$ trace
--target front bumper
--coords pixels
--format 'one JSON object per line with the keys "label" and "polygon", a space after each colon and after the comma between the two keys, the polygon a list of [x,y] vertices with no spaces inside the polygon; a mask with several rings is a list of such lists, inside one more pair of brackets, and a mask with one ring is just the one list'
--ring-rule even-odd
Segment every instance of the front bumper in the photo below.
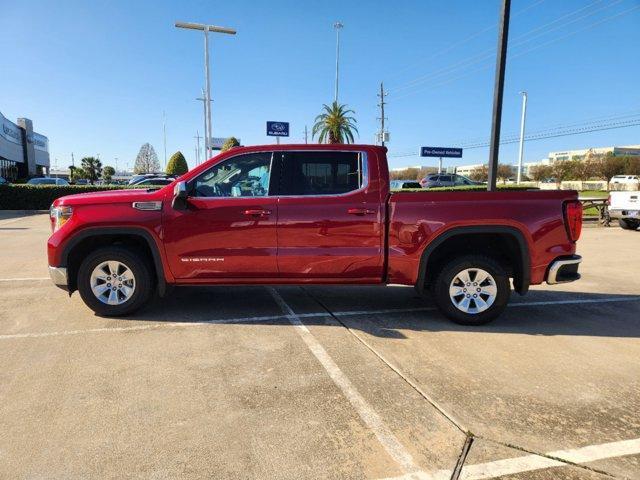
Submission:
{"label": "front bumper", "polygon": [[571,282],[579,279],[580,275],[578,272],[578,267],[582,260],[582,257],[578,255],[571,255],[573,256],[559,258],[552,262],[549,268],[547,276],[547,284],[555,284]]}
{"label": "front bumper", "polygon": [[68,286],[68,282],[67,269],[64,267],[55,267],[49,266],[49,273],[52,280],[55,285],[66,290]]}

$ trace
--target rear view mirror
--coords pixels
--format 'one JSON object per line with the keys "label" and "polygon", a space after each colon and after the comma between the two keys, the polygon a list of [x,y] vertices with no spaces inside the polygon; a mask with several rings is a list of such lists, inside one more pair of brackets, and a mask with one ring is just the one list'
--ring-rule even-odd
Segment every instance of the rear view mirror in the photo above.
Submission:
{"label": "rear view mirror", "polygon": [[172,202],[172,208],[176,210],[187,210],[187,202],[188,194],[186,182],[180,181],[175,185],[174,190],[174,194]]}

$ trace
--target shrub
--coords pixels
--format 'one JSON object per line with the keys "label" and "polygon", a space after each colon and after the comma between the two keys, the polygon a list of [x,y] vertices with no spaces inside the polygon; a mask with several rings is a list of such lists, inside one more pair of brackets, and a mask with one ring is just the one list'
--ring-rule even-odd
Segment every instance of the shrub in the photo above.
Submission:
{"label": "shrub", "polygon": [[76,185],[0,185],[0,210],[48,210],[55,199],[68,195],[100,191],[117,190],[127,188],[120,186],[102,186],[88,185],[84,186]]}
{"label": "shrub", "polygon": [[186,160],[183,154],[179,151],[171,156],[167,164],[166,170],[166,174],[171,175],[176,175],[180,176],[188,172],[188,165]]}

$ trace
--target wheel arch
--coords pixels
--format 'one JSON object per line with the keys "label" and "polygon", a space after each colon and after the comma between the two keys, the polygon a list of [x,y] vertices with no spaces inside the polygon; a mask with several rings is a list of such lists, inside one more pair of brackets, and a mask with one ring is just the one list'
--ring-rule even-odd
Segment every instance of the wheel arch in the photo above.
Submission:
{"label": "wheel arch", "polygon": [[166,293],[167,285],[160,248],[156,242],[152,234],[143,228],[137,227],[91,227],[78,232],[67,241],[63,248],[61,256],[61,265],[66,266],[68,274],[68,289],[70,293],[77,289],[77,274],[82,255],[101,247],[116,244],[134,245],[141,247],[148,256],[154,269],[153,273],[157,281],[158,292],[161,297]]}
{"label": "wheel arch", "polygon": [[[516,261],[510,273],[514,280],[514,290],[522,295],[526,294],[529,288],[531,280],[531,261],[528,242],[522,231],[515,227],[502,225],[483,225],[481,226],[467,226],[455,227],[443,232],[430,241],[424,249],[421,256],[416,286],[420,291],[427,286],[437,272],[433,271],[439,266],[439,262],[443,261],[443,256],[454,246],[466,241],[471,241],[473,245],[480,245],[483,240],[492,239],[501,239],[501,243],[506,241],[507,251],[502,253],[502,260]],[[485,250],[490,246],[485,245]],[[475,253],[472,251],[464,253]],[[486,250],[481,252],[487,254]]]}

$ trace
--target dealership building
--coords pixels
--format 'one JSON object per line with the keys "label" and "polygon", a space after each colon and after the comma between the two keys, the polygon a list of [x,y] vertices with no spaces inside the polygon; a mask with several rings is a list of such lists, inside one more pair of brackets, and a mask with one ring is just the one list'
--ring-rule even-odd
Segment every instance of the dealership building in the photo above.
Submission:
{"label": "dealership building", "polygon": [[0,175],[11,182],[19,178],[26,178],[40,175],[48,174],[50,166],[49,149],[49,142],[47,136],[34,132],[32,121],[26,118],[18,118],[16,124],[9,120],[0,111]]}

